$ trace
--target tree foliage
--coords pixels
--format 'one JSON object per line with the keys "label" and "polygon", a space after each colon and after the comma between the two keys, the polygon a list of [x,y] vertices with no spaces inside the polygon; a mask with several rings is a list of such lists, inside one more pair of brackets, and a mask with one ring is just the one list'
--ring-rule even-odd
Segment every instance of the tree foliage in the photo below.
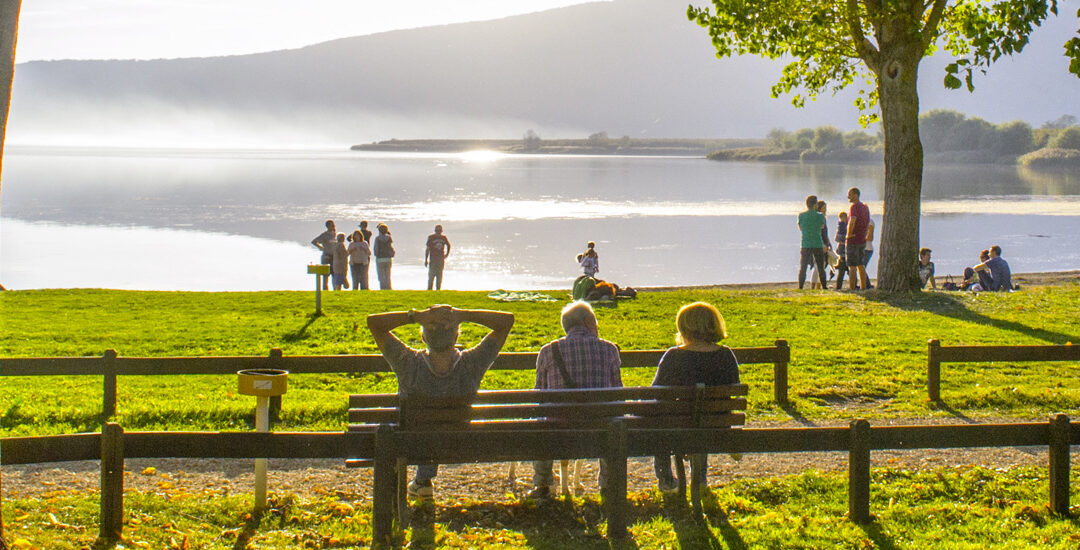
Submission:
{"label": "tree foliage", "polygon": [[[1019,53],[1027,43],[1030,33],[1051,14],[1057,14],[1057,0],[1000,0],[996,2],[965,0],[950,3],[945,0],[712,0],[713,7],[688,7],[688,18],[707,28],[718,57],[752,54],[775,59],[790,59],[772,90],[773,97],[792,93],[792,105],[799,106],[825,92],[836,92],[856,82],[861,86],[855,103],[864,113],[859,120],[865,125],[879,118],[872,110],[879,101],[874,79],[888,61],[881,53],[880,46],[889,33],[910,33],[917,36],[922,55],[930,55],[942,47],[956,58],[947,66],[943,84],[948,88],[974,88],[974,72],[983,72],[1000,57]],[[1080,36],[1065,43],[1065,55],[1071,59],[1070,71],[1080,76]]]}
{"label": "tree foliage", "polygon": [[1080,126],[1073,126],[1064,129],[1048,142],[1048,147],[1060,149],[1071,149],[1080,150]]}

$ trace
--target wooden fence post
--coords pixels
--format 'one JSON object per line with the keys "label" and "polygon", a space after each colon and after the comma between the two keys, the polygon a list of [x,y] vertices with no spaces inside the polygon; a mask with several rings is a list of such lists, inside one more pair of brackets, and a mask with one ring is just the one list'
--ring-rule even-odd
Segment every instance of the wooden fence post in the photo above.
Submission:
{"label": "wooden fence post", "polygon": [[[774,364],[774,400],[780,404],[786,404],[788,401],[788,361],[779,361]],[[790,359],[790,353],[787,341],[781,339],[775,341],[776,347],[787,352],[786,354]]]}
{"label": "wooden fence post", "polygon": [[117,396],[116,362],[117,352],[112,349],[107,349],[102,356],[103,388],[103,406],[102,411],[103,423],[116,416]]}
{"label": "wooden fence post", "polygon": [[1049,424],[1049,507],[1057,514],[1065,515],[1069,513],[1070,502],[1069,493],[1070,455],[1070,433],[1071,429],[1069,418],[1063,414],[1058,414],[1051,417]]}
{"label": "wooden fence post", "polygon": [[372,547],[391,547],[397,492],[397,459],[394,441],[394,426],[387,424],[380,424],[376,430],[375,435],[375,442],[373,472],[373,536]]}
{"label": "wooden fence post", "polygon": [[870,436],[871,430],[869,422],[863,418],[851,422],[850,427],[849,470],[849,517],[853,522],[861,524],[870,522],[869,502],[870,494]]}
{"label": "wooden fence post", "polygon": [[[270,396],[269,405],[269,418],[271,425],[280,422],[280,415],[282,404],[282,395]],[[271,348],[269,356],[269,368],[274,369],[280,369],[280,362],[283,356],[281,348]]]}
{"label": "wooden fence post", "polygon": [[608,431],[604,458],[606,465],[604,495],[604,505],[607,517],[607,535],[609,539],[616,538],[623,538],[627,536],[627,519],[626,514],[628,439],[627,429],[624,419],[617,418],[612,420]]}
{"label": "wooden fence post", "polygon": [[123,525],[123,478],[124,468],[123,429],[116,423],[108,422],[103,425],[101,435],[101,465],[100,526],[99,537],[106,540],[117,540],[121,538]]}
{"label": "wooden fence post", "polygon": [[927,355],[928,359],[927,370],[927,387],[929,400],[935,402],[940,401],[940,368],[941,364],[938,352],[940,348],[940,342],[936,339],[931,339],[928,343],[928,350]]}

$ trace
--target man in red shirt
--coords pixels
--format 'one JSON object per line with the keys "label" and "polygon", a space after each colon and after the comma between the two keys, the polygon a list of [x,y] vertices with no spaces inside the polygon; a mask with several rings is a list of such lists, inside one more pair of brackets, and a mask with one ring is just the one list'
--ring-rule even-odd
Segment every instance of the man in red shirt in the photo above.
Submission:
{"label": "man in red shirt", "polygon": [[846,195],[851,204],[847,229],[846,244],[846,262],[850,273],[849,286],[851,290],[856,290],[856,272],[861,289],[867,289],[869,282],[865,267],[864,257],[866,245],[867,228],[869,221],[869,209],[860,199],[861,192],[857,187],[851,187]]}

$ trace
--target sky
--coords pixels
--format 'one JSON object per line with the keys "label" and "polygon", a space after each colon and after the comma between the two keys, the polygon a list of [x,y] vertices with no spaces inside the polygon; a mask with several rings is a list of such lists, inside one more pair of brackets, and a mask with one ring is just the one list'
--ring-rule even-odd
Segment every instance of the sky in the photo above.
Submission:
{"label": "sky", "polygon": [[147,59],[245,54],[300,47],[330,40],[393,30],[498,18],[583,3],[582,0],[155,0],[31,0],[22,2],[16,62],[56,59]]}

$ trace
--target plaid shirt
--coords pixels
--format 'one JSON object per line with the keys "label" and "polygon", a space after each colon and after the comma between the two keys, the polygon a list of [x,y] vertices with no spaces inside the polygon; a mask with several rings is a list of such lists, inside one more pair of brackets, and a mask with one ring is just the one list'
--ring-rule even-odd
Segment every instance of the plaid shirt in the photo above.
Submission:
{"label": "plaid shirt", "polygon": [[543,346],[538,354],[536,365],[536,374],[535,389],[564,389],[570,386],[565,384],[560,370],[556,364],[551,346],[558,344],[568,373],[576,387],[583,388],[622,387],[620,367],[621,363],[618,346],[594,335],[585,326],[579,326],[570,329],[565,337]]}

